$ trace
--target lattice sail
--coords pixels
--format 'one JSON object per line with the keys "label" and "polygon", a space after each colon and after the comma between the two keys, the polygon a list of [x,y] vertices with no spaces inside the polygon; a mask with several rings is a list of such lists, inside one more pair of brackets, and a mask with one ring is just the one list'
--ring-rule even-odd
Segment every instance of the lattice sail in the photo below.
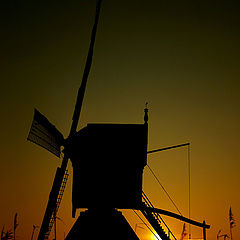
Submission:
{"label": "lattice sail", "polygon": [[39,111],[35,109],[34,114],[34,116],[30,131],[27,139],[32,142],[44,148],[52,153],[58,157],[60,157],[60,148],[63,144],[64,139],[62,134],[61,133],[54,125],[50,123],[46,117],[42,115]]}

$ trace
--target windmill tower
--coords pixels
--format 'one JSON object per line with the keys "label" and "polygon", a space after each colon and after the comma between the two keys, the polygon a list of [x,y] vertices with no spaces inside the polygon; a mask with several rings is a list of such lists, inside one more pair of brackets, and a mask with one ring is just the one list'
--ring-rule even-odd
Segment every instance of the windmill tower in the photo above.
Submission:
{"label": "windmill tower", "polygon": [[[143,193],[142,186],[143,170],[147,163],[148,123],[148,109],[145,107],[144,121],[140,124],[88,124],[77,132],[77,127],[80,115],[88,77],[90,70],[92,61],[95,39],[102,0],[98,0],[97,3],[95,20],[92,32],[89,50],[81,84],[78,93],[70,130],[69,136],[65,139],[59,130],[44,117],[39,111],[35,110],[33,122],[29,134],[28,139],[46,149],[58,157],[61,155],[61,147],[64,146],[62,164],[57,169],[50,195],[38,237],[38,240],[47,240],[52,229],[63,194],[68,176],[67,167],[69,158],[73,165],[72,214],[75,218],[75,211],[79,208],[87,208],[88,210],[82,212],[67,236],[65,240],[90,239],[94,239],[97,237],[92,234],[93,228],[96,235],[109,239],[139,240],[138,238],[124,217],[118,209],[131,209],[140,210],[145,217],[155,230],[162,240],[176,239],[166,224],[167,234],[163,229],[164,222],[160,215],[161,214],[176,218],[180,220],[203,228],[204,238],[206,240],[206,234],[205,230],[210,227],[204,223],[200,223],[168,211],[154,208],[147,196]],[[168,147],[161,150],[169,149]],[[107,236],[104,234],[108,232]]]}

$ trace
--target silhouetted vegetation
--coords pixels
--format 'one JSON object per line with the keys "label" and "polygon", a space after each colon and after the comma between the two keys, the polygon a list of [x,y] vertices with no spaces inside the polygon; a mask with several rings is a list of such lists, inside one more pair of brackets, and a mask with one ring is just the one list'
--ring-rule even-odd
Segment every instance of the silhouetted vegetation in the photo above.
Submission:
{"label": "silhouetted vegetation", "polygon": [[11,229],[6,231],[5,233],[4,230],[4,226],[1,233],[1,240],[5,240],[14,239],[13,231]]}
{"label": "silhouetted vegetation", "polygon": [[17,228],[19,224],[17,222],[17,212],[14,217],[14,231],[13,231],[10,229],[9,229],[5,231],[4,230],[4,225],[1,232],[1,240],[8,240],[13,239],[15,240],[15,234],[16,228]]}

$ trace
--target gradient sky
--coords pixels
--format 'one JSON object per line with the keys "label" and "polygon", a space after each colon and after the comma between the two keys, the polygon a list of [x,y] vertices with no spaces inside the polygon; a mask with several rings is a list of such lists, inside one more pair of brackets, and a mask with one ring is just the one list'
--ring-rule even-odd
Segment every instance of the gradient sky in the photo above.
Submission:
{"label": "gradient sky", "polygon": [[[199,222],[204,220],[212,226],[208,233],[208,239],[216,239],[217,232],[221,229],[223,233],[229,233],[228,213],[230,205],[237,223],[232,233],[235,239],[240,239],[240,195],[239,191],[240,177],[240,155],[239,151],[240,119],[240,60],[239,1],[195,0],[172,1],[154,0],[143,1],[131,0],[114,1],[104,0],[97,34],[93,64],[87,87],[79,129],[89,122],[128,123],[143,123],[144,102],[149,101],[149,150],[187,142],[191,142],[191,217]],[[17,239],[30,239],[33,224],[40,226],[56,169],[61,161],[51,154],[26,140],[31,123],[35,107],[60,129],[65,137],[69,132],[74,105],[85,62],[95,10],[95,0],[68,1],[64,3],[57,1],[4,0],[0,2],[1,34],[0,53],[1,90],[0,99],[1,104],[0,133],[1,166],[0,185],[1,192],[0,203],[0,227],[12,228],[14,214],[18,212],[20,225],[17,230]],[[148,162],[183,214],[188,215],[187,149],[183,148],[155,154],[148,157]],[[144,190],[156,207],[176,212],[174,207],[146,168],[144,174]],[[71,185],[72,181],[71,176],[58,215],[65,223],[59,222],[59,239],[68,232],[74,221],[71,217]],[[170,227],[178,238],[182,228],[182,223],[166,217]],[[141,221],[130,211],[124,211],[133,227]],[[145,240],[151,239],[148,229],[137,228],[137,233]],[[192,238],[201,238],[201,230],[192,227]]]}

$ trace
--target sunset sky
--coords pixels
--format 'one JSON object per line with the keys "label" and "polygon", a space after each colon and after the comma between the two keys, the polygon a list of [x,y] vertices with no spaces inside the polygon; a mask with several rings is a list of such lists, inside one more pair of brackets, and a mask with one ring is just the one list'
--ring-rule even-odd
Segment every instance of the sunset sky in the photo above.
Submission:
{"label": "sunset sky", "polygon": [[[240,122],[240,6],[239,1],[205,0],[144,0],[103,0],[96,41],[92,68],[89,77],[78,130],[88,123],[143,123],[143,112],[146,100],[149,104],[149,150],[189,142],[191,143],[191,218],[198,221],[205,221],[212,226],[207,233],[208,239],[215,239],[218,231],[229,234],[228,212],[231,205],[236,224],[233,233],[234,239],[240,239],[240,154],[239,150]],[[0,228],[13,228],[14,213],[18,213],[19,226],[17,230],[17,240],[31,239],[32,226],[41,224],[56,169],[61,164],[60,160],[50,153],[26,140],[32,121],[34,107],[42,113],[67,137],[70,129],[73,110],[85,63],[95,11],[96,0],[66,1],[57,1],[5,0],[0,2],[1,35],[0,54],[1,91],[0,146],[1,153],[0,196]],[[188,153],[186,147],[149,155],[148,163],[171,196],[183,215],[188,216]],[[144,190],[156,207],[178,213],[146,166],[144,173]],[[64,222],[58,221],[58,239],[63,239],[70,229],[75,220],[71,218],[71,194],[72,176],[71,173],[58,215]],[[151,240],[153,236],[132,211],[127,210],[124,214],[142,240]],[[165,218],[170,228],[179,240],[183,223],[173,219]],[[192,227],[192,237],[201,239],[201,229]],[[68,169],[72,172],[71,162]]]}

